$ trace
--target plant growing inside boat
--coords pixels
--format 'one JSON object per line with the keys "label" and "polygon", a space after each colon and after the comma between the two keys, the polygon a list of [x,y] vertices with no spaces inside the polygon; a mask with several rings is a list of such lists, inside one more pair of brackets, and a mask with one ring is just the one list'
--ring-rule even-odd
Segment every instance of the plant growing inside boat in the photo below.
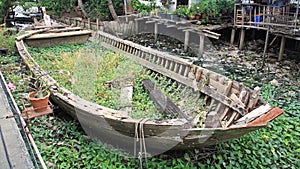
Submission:
{"label": "plant growing inside boat", "polygon": [[49,94],[49,87],[46,82],[42,79],[43,78],[41,77],[45,75],[42,75],[37,77],[36,78],[32,77],[30,79],[29,86],[31,89],[33,91],[29,93],[35,93],[30,96],[36,98],[41,98]]}
{"label": "plant growing inside boat", "polygon": [[48,105],[50,93],[48,89],[49,89],[49,87],[45,81],[41,77],[45,75],[41,75],[35,78],[31,78],[30,81],[29,86],[33,91],[28,94],[28,98],[31,104],[36,112],[42,112],[48,109]]}

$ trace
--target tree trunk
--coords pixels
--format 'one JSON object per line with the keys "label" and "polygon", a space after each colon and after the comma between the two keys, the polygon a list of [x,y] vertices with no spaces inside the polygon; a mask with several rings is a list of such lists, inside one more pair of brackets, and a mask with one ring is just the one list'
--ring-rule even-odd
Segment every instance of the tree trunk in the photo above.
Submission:
{"label": "tree trunk", "polygon": [[84,17],[84,18],[88,18],[88,14],[87,13],[84,9],[83,3],[82,0],[78,0],[78,6],[80,10],[81,10]]}
{"label": "tree trunk", "polygon": [[113,18],[113,20],[118,21],[119,21],[119,19],[117,15],[113,6],[112,0],[108,0],[108,7]]}

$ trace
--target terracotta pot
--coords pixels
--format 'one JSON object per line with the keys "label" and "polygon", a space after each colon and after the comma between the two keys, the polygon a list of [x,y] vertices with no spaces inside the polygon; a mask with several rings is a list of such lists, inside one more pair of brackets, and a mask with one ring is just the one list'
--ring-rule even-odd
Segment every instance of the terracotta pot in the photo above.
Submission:
{"label": "terracotta pot", "polygon": [[202,19],[206,19],[206,13],[202,13],[201,17]]}
{"label": "terracotta pot", "polygon": [[200,20],[200,15],[195,15],[195,19],[197,20]]}
{"label": "terracotta pot", "polygon": [[34,97],[34,95],[38,92],[33,92],[29,93],[28,97],[31,103],[31,104],[36,112],[42,112],[46,110],[47,110],[48,106],[49,99],[50,93],[51,92],[47,91],[47,95],[43,97],[39,98]]}

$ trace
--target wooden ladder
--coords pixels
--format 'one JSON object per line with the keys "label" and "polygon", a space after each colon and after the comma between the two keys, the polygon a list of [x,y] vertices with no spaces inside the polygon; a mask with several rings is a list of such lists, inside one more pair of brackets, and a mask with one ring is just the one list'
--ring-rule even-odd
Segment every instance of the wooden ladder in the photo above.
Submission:
{"label": "wooden ladder", "polygon": [[244,25],[244,10],[242,9],[237,9],[236,18],[236,22],[237,24],[241,24]]}

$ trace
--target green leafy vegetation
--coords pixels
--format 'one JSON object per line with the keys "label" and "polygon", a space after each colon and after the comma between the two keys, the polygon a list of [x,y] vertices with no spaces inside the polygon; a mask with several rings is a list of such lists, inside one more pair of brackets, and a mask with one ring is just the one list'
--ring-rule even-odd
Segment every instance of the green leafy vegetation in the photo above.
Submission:
{"label": "green leafy vegetation", "polygon": [[[155,82],[158,87],[170,98],[176,103],[182,107],[183,111],[193,116],[205,110],[205,103],[201,99],[197,99],[198,101],[187,99],[192,92],[190,88],[185,91],[188,95],[178,89],[178,84],[163,76],[157,76],[157,73],[154,73],[155,77],[149,75],[152,73],[149,69],[148,71],[138,64],[124,56],[118,55],[110,51],[104,50],[99,45],[92,43],[84,45],[69,45],[46,48],[28,48],[33,57],[43,69],[47,70],[54,79],[74,93],[87,100],[95,102],[103,106],[119,110],[124,106],[120,101],[120,95],[121,87],[128,84],[132,84],[134,89],[133,92],[132,106],[133,110],[129,112],[132,117],[137,118],[175,118],[173,117],[163,117],[148,96],[142,85],[142,80],[146,79],[150,79]],[[194,96],[195,100],[198,96]]]}
{"label": "green leafy vegetation", "polygon": [[[84,8],[88,14],[88,15],[91,20],[91,21],[95,21],[97,18],[101,20],[110,20],[111,16],[110,12],[108,8],[108,0],[99,1],[97,0],[90,0],[88,1],[83,1],[84,5],[83,3]],[[58,15],[69,13],[74,10],[77,6],[78,5],[77,0],[41,0],[38,2],[39,6],[44,6],[51,14]],[[123,14],[123,1],[121,0],[114,0],[116,1],[112,1],[116,12],[119,15]]]}
{"label": "green leafy vegetation", "polygon": [[3,48],[7,48],[9,53],[12,54],[15,52],[15,47],[14,42],[15,44],[16,30],[13,28],[0,28],[0,47]]}

